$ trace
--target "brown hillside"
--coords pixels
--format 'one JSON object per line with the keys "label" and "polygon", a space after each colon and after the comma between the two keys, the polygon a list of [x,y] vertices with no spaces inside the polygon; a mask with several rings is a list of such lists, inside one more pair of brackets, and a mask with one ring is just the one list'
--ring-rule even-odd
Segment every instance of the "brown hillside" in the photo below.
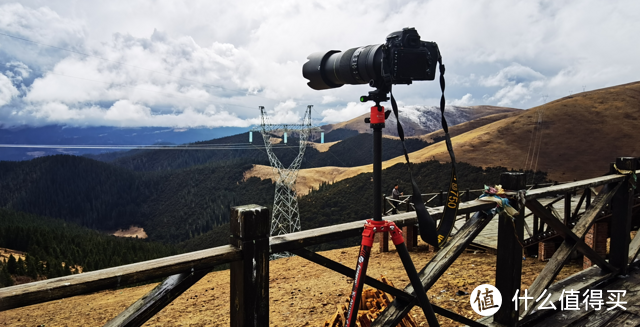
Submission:
{"label": "brown hillside", "polygon": [[[515,116],[503,119],[463,133],[452,138],[456,159],[482,167],[499,166],[516,169],[536,168],[536,159],[532,160],[534,148],[537,154],[537,170],[549,172],[549,178],[560,181],[589,178],[601,175],[607,171],[609,163],[619,156],[640,156],[640,82],[626,84],[587,92],[563,98],[529,110],[521,111]],[[306,194],[310,187],[316,187],[323,181],[334,182],[373,170],[371,165],[350,168],[325,167],[300,170],[296,189],[302,194]],[[410,154],[411,162],[422,162],[434,159],[444,162],[450,161],[444,142],[436,144]],[[270,168],[257,165],[244,176],[256,176],[262,178],[272,178]],[[383,162],[383,169],[405,161],[402,156]],[[451,133],[464,131],[471,125],[451,127]],[[535,130],[540,113],[542,121],[539,131]]]}
{"label": "brown hillside", "polygon": [[[495,114],[490,115],[481,117],[464,123],[449,127],[449,133],[451,137],[459,135],[480,127],[500,120],[518,115],[523,112],[519,109],[518,111],[514,111]],[[417,137],[427,142],[433,142],[434,138],[443,137],[444,135],[444,131],[443,129],[424,135]]]}
{"label": "brown hillside", "polygon": [[[620,156],[640,156],[640,82],[626,84],[573,95],[524,111],[519,115],[492,123],[452,138],[457,160],[467,162],[484,167],[501,165],[510,168],[519,169],[531,166],[534,148],[539,153],[533,161],[533,166],[539,170],[548,172],[550,178],[561,181],[589,178],[601,175],[607,171],[609,162]],[[417,161],[426,161],[434,158],[441,161],[449,161],[445,145],[441,143],[413,153],[412,158]],[[533,135],[540,114],[542,117],[539,132]]]}
{"label": "brown hillside", "polygon": [[[520,111],[520,109],[491,106],[472,106],[470,107],[457,107],[457,109],[465,111],[469,114],[470,120],[474,120],[483,117],[498,114],[511,113]],[[322,130],[327,133],[333,130],[343,128],[357,131],[360,133],[370,133],[371,131],[369,124],[363,123],[365,118],[369,117],[369,114],[367,113],[347,121],[334,124],[325,125],[321,126]],[[411,135],[416,136],[425,134],[424,129],[419,125],[411,121],[403,120],[401,115],[401,120],[407,136]],[[383,134],[389,135],[390,134],[396,133],[395,126],[388,126],[383,130]],[[387,109],[390,109],[390,105],[386,105]],[[407,132],[412,130],[412,133]]]}

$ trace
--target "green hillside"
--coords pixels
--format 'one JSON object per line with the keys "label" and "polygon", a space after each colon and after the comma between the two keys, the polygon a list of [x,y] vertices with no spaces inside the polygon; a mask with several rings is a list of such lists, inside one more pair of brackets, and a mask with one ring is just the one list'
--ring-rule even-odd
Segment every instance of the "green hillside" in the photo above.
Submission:
{"label": "green hillside", "polygon": [[218,225],[228,222],[230,206],[240,203],[254,202],[261,204],[270,204],[273,200],[273,187],[270,180],[262,181],[255,177],[243,182],[243,172],[252,166],[246,161],[232,161],[213,163],[181,170],[162,172],[136,172],[87,158],[65,155],[57,155],[24,162],[0,162],[0,207],[60,219],[97,230],[114,230],[135,225],[144,227],[151,239],[167,242],[179,242],[200,234]]}
{"label": "green hillside", "polygon": [[[372,214],[372,173],[365,173],[331,184],[321,185],[319,189],[299,198],[299,205],[302,229],[304,230],[370,218]],[[441,164],[435,160],[412,165],[414,175],[422,193],[431,193],[440,191],[448,188],[450,175],[450,164]],[[483,168],[473,166],[466,163],[458,163],[459,188],[464,189],[475,189],[482,188],[486,184],[493,184],[498,183],[500,174],[509,170],[503,167]],[[184,251],[191,251],[228,244],[229,224],[219,226],[204,234],[189,240],[181,244]],[[410,179],[405,164],[397,164],[383,171],[382,187],[389,192],[397,182],[401,191],[410,192]],[[341,246],[351,246],[360,242],[360,238],[319,246],[319,250]],[[538,172],[531,180],[535,183],[540,183],[546,181],[546,173]],[[255,202],[247,202],[241,204],[249,204]]]}
{"label": "green hillside", "polygon": [[[268,157],[264,148],[264,142],[260,133],[253,132],[253,143],[248,143],[249,135],[245,133],[204,142],[199,142],[192,144],[198,146],[232,144],[247,147],[243,149],[199,150],[133,150],[125,152],[110,153],[86,157],[110,163],[116,166],[136,171],[167,171],[192,167],[217,162],[236,160],[245,160],[254,164],[269,165]],[[328,134],[336,133],[347,137],[324,152],[320,152],[314,148],[307,146],[301,168],[311,168],[327,166],[348,167],[372,164],[372,134],[351,133],[355,131],[348,131],[335,130]],[[274,148],[274,152],[284,166],[288,166],[298,154],[299,148],[299,139],[293,136],[289,136],[287,145],[279,144],[278,148]],[[401,142],[395,139],[383,138],[383,160],[387,160],[403,154]],[[407,139],[406,143],[408,152],[416,151],[425,147],[431,143],[418,139]]]}
{"label": "green hillside", "polygon": [[19,259],[14,262],[8,261],[0,264],[0,287],[12,284],[13,280],[7,279],[7,275],[20,276],[25,276],[32,280],[57,277],[70,274],[79,267],[84,271],[95,270],[168,256],[177,253],[176,247],[140,239],[122,238],[111,236],[61,220],[38,216],[4,209],[0,209],[0,247],[20,251],[27,252],[26,260]]}

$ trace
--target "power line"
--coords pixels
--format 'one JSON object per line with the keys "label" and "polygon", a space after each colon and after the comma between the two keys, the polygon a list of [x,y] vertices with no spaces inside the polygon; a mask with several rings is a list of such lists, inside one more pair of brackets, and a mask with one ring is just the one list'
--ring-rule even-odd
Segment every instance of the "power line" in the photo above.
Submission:
{"label": "power line", "polygon": [[[261,149],[252,144],[244,144],[240,143],[237,145],[232,144],[224,145],[165,145],[167,146],[159,145],[57,145],[35,144],[0,144],[0,148],[31,148],[54,149],[109,149],[132,150],[250,150]],[[275,144],[273,148],[290,148],[292,146]]]}

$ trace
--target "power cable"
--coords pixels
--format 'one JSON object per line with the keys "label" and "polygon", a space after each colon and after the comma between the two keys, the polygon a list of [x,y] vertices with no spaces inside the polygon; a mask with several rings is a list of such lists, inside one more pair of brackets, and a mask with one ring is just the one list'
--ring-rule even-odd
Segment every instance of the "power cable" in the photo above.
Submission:
{"label": "power cable", "polygon": [[[253,150],[257,148],[255,145],[249,144],[229,145],[225,146],[207,145],[146,145],[57,145],[35,144],[0,144],[0,148],[33,148],[68,149],[109,149],[132,150]],[[290,146],[284,145],[274,145],[275,148],[291,148]]]}
{"label": "power cable", "polygon": [[540,112],[539,125],[539,138],[538,151],[537,153],[535,166],[534,171],[534,175],[537,170],[538,161],[539,157],[540,149],[542,146],[542,128],[543,116],[544,110],[541,110]]}
{"label": "power cable", "polygon": [[[535,119],[536,118],[532,117],[534,120],[530,142],[529,147],[525,161],[525,162],[523,166],[525,169],[526,170],[530,152],[531,152],[531,148],[534,138],[535,132],[536,134],[536,128]],[[533,161],[533,156],[532,159]]]}

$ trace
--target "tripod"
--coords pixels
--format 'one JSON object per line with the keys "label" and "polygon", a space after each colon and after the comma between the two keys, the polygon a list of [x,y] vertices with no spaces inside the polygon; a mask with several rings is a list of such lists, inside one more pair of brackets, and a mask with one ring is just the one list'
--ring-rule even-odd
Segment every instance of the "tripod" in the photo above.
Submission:
{"label": "tripod", "polygon": [[360,97],[361,102],[374,101],[376,106],[371,107],[370,117],[365,119],[365,123],[369,123],[373,131],[373,180],[374,206],[373,219],[366,220],[362,237],[361,247],[356,268],[356,273],[347,314],[347,327],[355,327],[356,325],[358,307],[361,299],[361,295],[369,259],[374,240],[375,233],[389,232],[393,243],[396,248],[406,272],[415,291],[418,301],[427,319],[429,326],[433,327],[439,324],[411,258],[404,241],[401,230],[392,222],[382,220],[381,176],[382,166],[382,130],[385,126],[385,121],[391,111],[384,112],[384,107],[380,106],[380,102],[388,100],[388,89],[383,86],[378,86],[376,90],[369,92],[369,96]]}

